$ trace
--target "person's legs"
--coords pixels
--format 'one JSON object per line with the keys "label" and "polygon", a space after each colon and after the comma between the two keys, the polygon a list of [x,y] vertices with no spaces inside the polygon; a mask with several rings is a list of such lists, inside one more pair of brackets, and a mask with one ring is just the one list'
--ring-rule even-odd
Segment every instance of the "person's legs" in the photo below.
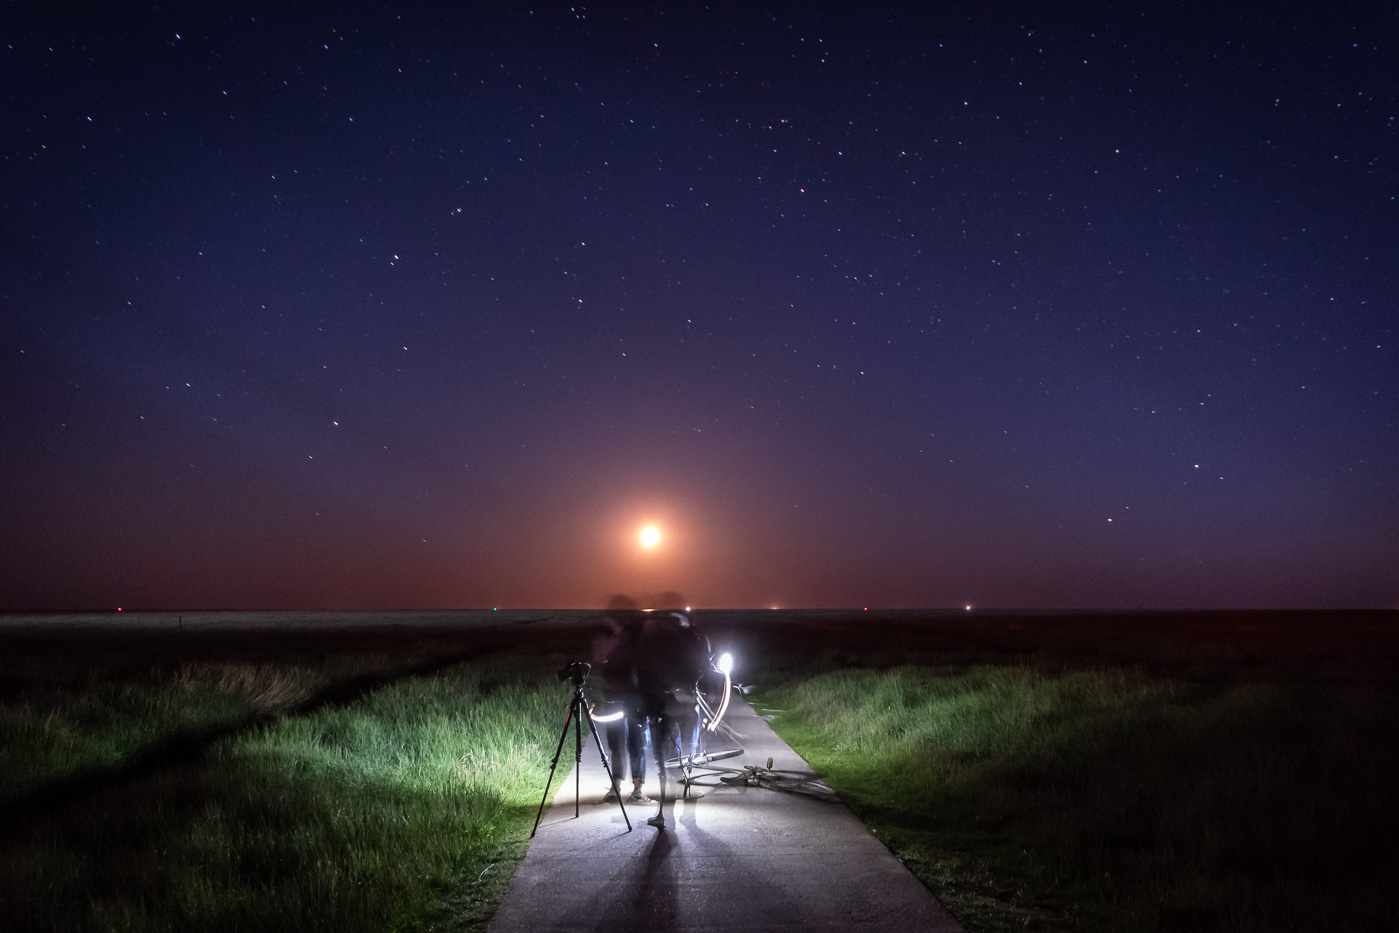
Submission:
{"label": "person's legs", "polygon": [[667,771],[665,761],[669,750],[673,744],[672,734],[675,724],[668,716],[663,714],[649,718],[652,749],[652,758],[657,771],[660,793],[657,813],[646,821],[650,825],[663,829],[665,825],[664,809],[666,800]]}
{"label": "person's legs", "polygon": [[622,772],[624,748],[627,744],[627,719],[603,723],[608,748],[609,766],[612,771],[613,783],[603,802],[614,802],[621,797],[621,781],[624,776]]}
{"label": "person's legs", "polygon": [[642,790],[645,780],[645,728],[644,723],[635,719],[628,719],[626,727],[626,742],[633,789],[627,802],[640,803],[650,802]]}

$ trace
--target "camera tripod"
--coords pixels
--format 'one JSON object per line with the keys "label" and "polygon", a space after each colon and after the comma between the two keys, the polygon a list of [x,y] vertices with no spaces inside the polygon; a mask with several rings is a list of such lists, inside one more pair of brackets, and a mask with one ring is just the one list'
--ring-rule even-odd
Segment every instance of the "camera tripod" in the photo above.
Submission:
{"label": "camera tripod", "polygon": [[[589,710],[589,705],[583,691],[583,683],[587,675],[579,661],[560,672],[561,679],[571,674],[574,692],[551,766],[549,775],[530,838],[535,837],[545,804],[549,798],[549,790],[568,734],[570,721],[573,723],[575,740],[575,818],[579,817],[579,800],[581,792],[582,723],[585,719],[598,750],[611,787],[616,785],[609,760]],[[629,832],[633,829],[619,794],[618,803]]]}

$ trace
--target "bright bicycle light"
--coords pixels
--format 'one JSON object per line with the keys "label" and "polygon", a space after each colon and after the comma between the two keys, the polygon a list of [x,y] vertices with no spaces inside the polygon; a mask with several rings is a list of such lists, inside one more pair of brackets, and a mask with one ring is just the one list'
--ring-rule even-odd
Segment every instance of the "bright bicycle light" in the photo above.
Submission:
{"label": "bright bicycle light", "polygon": [[733,665],[732,655],[728,652],[723,652],[714,664],[714,668],[724,676],[723,694],[717,711],[710,711],[707,704],[700,700],[708,716],[704,723],[704,727],[712,731],[717,730],[729,704],[732,683],[730,675]]}

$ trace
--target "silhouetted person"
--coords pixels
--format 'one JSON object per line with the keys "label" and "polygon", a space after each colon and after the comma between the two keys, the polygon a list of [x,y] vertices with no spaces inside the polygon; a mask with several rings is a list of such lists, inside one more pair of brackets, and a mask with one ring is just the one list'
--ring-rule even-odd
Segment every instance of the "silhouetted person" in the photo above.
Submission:
{"label": "silhouetted person", "polygon": [[[695,714],[696,698],[699,682],[709,669],[710,649],[707,640],[684,611],[657,610],[646,615],[638,637],[632,645],[631,659],[640,709],[649,724],[654,758],[660,785],[660,799],[657,814],[647,823],[663,829],[667,779],[666,762],[673,748],[681,757],[678,740],[681,724]],[[684,605],[677,594],[665,594],[673,597],[677,610]]]}
{"label": "silhouetted person", "polygon": [[600,723],[607,743],[614,782],[604,798],[605,803],[615,802],[621,795],[621,782],[626,775],[623,769],[623,751],[633,787],[626,800],[633,803],[650,803],[642,790],[645,780],[645,717],[641,715],[632,656],[643,625],[636,601],[619,593],[609,599],[604,623],[606,628],[593,642],[593,659],[599,678],[604,715],[622,711],[622,719]]}

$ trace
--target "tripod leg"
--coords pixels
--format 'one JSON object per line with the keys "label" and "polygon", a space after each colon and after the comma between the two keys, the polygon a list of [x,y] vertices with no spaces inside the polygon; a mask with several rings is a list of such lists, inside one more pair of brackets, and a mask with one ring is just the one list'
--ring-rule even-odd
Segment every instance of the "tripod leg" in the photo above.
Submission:
{"label": "tripod leg", "polygon": [[550,788],[567,734],[570,720],[574,718],[574,709],[571,705],[564,724],[555,753],[552,760],[549,775],[533,828],[530,835],[530,839],[534,837],[541,819],[544,805],[548,798]]}
{"label": "tripod leg", "polygon": [[579,811],[581,792],[581,762],[582,750],[581,727],[581,718],[586,712],[586,705],[579,694],[575,694],[571,714],[574,718],[575,746],[575,819],[581,815]]}
{"label": "tripod leg", "polygon": [[[592,736],[598,748],[604,769],[607,775],[610,787],[618,787],[617,783],[614,777],[610,761],[592,718],[585,703],[583,704],[581,718],[585,716]],[[619,792],[617,801],[627,826],[628,832],[633,831]]]}

